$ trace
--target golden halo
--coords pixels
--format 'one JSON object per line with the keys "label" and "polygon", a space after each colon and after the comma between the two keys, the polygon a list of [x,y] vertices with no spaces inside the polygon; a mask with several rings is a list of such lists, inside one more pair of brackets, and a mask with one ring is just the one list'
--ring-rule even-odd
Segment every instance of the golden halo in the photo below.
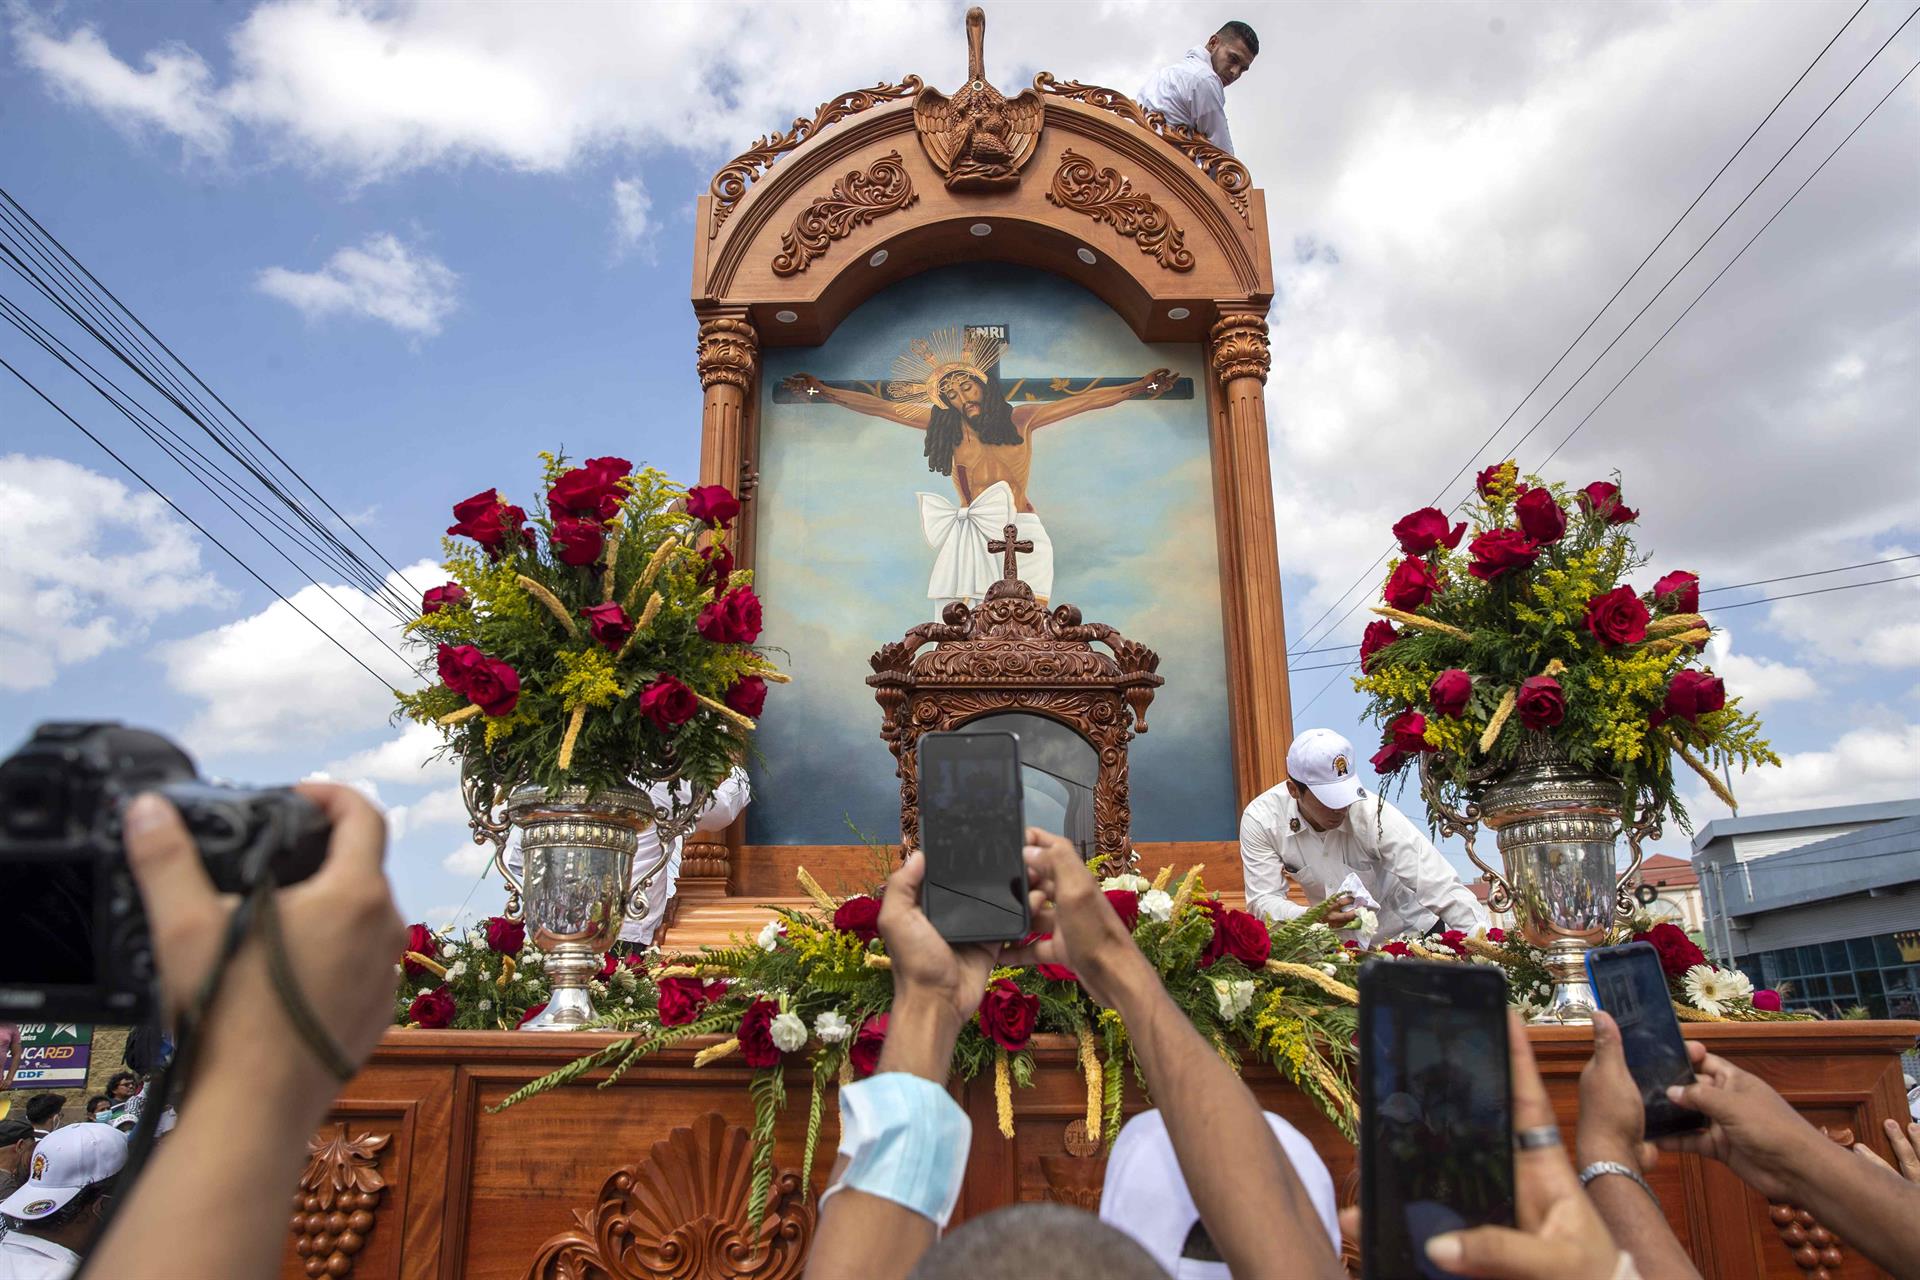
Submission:
{"label": "golden halo", "polygon": [[886,394],[889,400],[933,407],[951,407],[940,391],[941,381],[953,373],[965,373],[986,385],[990,380],[988,371],[996,364],[1005,348],[1001,338],[978,332],[963,336],[959,328],[947,327],[915,340],[896,359]]}

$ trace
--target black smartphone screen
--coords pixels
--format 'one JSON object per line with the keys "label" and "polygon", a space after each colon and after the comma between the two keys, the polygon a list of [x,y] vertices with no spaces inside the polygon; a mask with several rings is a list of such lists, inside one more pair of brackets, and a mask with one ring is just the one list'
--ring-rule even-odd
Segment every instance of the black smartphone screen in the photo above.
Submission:
{"label": "black smartphone screen", "polygon": [[1447,1276],[1427,1259],[1424,1246],[1432,1236],[1483,1225],[1511,1225],[1515,1214],[1505,981],[1497,967],[1374,960],[1360,975],[1362,1258],[1366,1277]]}
{"label": "black smartphone screen", "polygon": [[1674,1105],[1666,1096],[1668,1086],[1692,1084],[1694,1077],[1663,970],[1653,947],[1643,942],[1593,950],[1587,956],[1589,978],[1599,1004],[1619,1025],[1626,1063],[1643,1097],[1647,1138],[1697,1130],[1706,1120],[1699,1112]]}
{"label": "black smartphone screen", "polygon": [[919,833],[927,867],[921,906],[941,935],[951,941],[1001,941],[1021,939],[1028,932],[1027,883],[1023,859],[1024,823],[1017,740],[1011,733],[933,733],[921,737],[918,748]]}

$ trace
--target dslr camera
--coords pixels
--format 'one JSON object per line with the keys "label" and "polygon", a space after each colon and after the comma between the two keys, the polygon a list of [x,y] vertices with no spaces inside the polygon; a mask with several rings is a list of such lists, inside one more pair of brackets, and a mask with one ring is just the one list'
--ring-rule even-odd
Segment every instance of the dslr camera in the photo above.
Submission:
{"label": "dslr camera", "polygon": [[156,967],[142,901],[128,869],[122,839],[124,806],[138,793],[156,790],[179,809],[216,887],[223,892],[242,893],[269,874],[281,885],[311,877],[325,859],[331,825],[315,805],[289,789],[249,789],[200,781],[191,757],[163,736],[111,722],[43,723],[21,749],[0,764],[0,1019],[113,1024],[141,1023],[156,1011]]}

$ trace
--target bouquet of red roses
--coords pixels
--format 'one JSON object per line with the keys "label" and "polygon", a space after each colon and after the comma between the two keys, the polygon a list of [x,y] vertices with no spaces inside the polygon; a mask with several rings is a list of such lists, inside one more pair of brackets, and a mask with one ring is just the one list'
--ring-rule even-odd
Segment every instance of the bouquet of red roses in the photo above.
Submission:
{"label": "bouquet of red roses", "polygon": [[1754,719],[1701,659],[1712,629],[1699,611],[1700,582],[1693,572],[1670,571],[1643,588],[1629,581],[1648,563],[1631,538],[1638,511],[1628,507],[1617,482],[1597,481],[1575,492],[1519,474],[1510,460],[1481,471],[1467,521],[1454,523],[1436,507],[1410,513],[1392,528],[1404,555],[1393,562],[1360,647],[1359,688],[1385,735],[1373,767],[1391,777],[1422,755],[1449,800],[1470,800],[1478,783],[1513,761],[1530,735],[1545,736],[1570,762],[1619,781],[1623,803],[1647,817],[1687,819],[1677,798],[1673,759],[1678,758],[1730,807],[1734,801],[1717,770],[1779,762]]}
{"label": "bouquet of red roses", "polygon": [[440,728],[467,771],[506,788],[525,782],[595,788],[679,778],[710,789],[741,759],[771,682],[785,679],[754,646],[761,629],[761,608],[747,572],[737,570],[726,539],[740,502],[721,485],[681,490],[659,472],[606,456],[573,467],[562,457],[544,454],[546,498],[532,516],[491,489],[456,504],[445,544],[450,581],[427,590],[409,636],[426,650],[420,668],[428,687],[398,696],[405,715]]}

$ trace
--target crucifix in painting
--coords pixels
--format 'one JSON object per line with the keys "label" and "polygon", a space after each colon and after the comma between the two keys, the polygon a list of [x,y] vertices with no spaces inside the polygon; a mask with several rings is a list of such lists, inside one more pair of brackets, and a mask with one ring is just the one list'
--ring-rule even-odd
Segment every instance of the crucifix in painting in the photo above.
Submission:
{"label": "crucifix in painting", "polygon": [[1042,602],[1052,596],[1054,546],[1031,501],[1033,435],[1044,427],[1139,398],[1191,399],[1192,382],[1163,367],[1136,378],[1053,376],[1002,384],[998,364],[1006,346],[1006,325],[975,325],[962,331],[948,327],[916,340],[896,360],[891,380],[829,382],[802,372],[786,378],[776,401],[829,404],[923,432],[927,468],[952,480],[958,504],[937,493],[918,492],[922,531],[936,555],[927,593],[930,599],[978,601],[996,577],[988,542],[1010,523],[1033,549],[1020,574]]}

